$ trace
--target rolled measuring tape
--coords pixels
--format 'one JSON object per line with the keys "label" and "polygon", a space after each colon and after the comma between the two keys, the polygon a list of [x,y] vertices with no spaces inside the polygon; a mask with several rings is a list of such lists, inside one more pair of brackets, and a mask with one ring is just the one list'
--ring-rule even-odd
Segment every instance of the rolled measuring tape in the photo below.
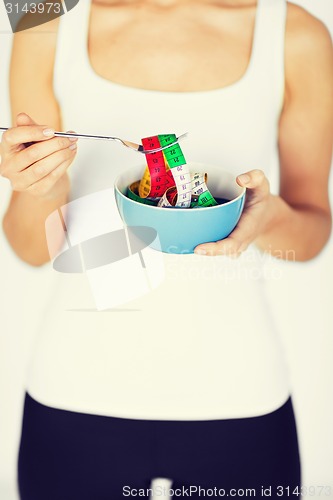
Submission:
{"label": "rolled measuring tape", "polygon": [[157,206],[158,202],[159,199],[147,197],[140,197],[139,193],[139,189],[140,183],[143,181],[134,181],[127,189],[127,197],[137,202],[149,205],[156,206]]}
{"label": "rolled measuring tape", "polygon": [[[131,184],[128,188],[127,194],[129,198],[140,203],[162,207],[196,208],[214,206],[218,204],[210,192],[206,184],[207,178],[207,174],[203,173],[197,173],[191,174],[183,153],[178,143],[157,153],[146,154],[147,166],[143,175],[142,179]],[[175,142],[176,138],[176,134],[164,134],[141,139],[145,150],[153,149],[171,144]]]}

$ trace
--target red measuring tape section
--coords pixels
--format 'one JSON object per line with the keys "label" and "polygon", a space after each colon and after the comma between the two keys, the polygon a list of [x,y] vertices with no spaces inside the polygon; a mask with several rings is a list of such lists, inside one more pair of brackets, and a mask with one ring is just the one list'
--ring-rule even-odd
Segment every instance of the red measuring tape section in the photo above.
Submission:
{"label": "red measuring tape section", "polygon": [[[148,197],[157,198],[162,197],[167,187],[166,166],[163,151],[149,154],[146,155],[147,164],[150,176],[144,176],[139,187],[139,195],[144,198]],[[161,145],[158,136],[151,137],[142,139],[142,144],[145,150],[149,150],[161,147]]]}

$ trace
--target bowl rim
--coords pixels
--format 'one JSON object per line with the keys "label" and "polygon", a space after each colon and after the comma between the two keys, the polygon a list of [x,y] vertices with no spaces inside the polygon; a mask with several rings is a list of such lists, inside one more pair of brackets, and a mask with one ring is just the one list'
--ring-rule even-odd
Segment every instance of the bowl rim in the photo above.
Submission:
{"label": "bowl rim", "polygon": [[[130,170],[129,168],[122,173],[118,175],[114,182],[114,190],[123,198],[127,201],[131,202],[137,205],[143,205],[149,208],[149,209],[162,210],[165,212],[165,207],[160,207],[138,202],[130,198],[121,192],[118,186],[118,181],[121,176],[126,172]],[[215,209],[222,209],[220,208],[234,203],[240,199],[244,196],[246,192],[246,187],[238,186],[242,190],[239,195],[228,202],[221,204],[209,207],[200,207],[199,212]],[[176,212],[176,213],[180,210],[185,213],[187,212],[192,213],[194,209],[188,210],[188,207],[172,207],[172,211],[171,209],[170,212]],[[233,174],[233,173],[224,168],[219,169],[229,174]],[[189,164],[194,164],[197,162],[189,162]]]}

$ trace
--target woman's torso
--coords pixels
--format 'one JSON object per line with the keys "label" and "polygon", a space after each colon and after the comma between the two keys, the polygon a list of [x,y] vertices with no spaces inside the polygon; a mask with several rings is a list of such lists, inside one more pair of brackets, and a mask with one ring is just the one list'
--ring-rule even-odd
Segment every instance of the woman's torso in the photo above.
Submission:
{"label": "woman's torso", "polygon": [[[52,406],[84,412],[135,418],[170,419],[196,419],[229,418],[258,415],[274,410],[286,400],[289,394],[289,384],[283,352],[266,301],[260,253],[252,247],[237,261],[223,257],[212,258],[195,255],[162,255],[165,276],[163,282],[149,293],[104,312],[96,312],[91,285],[100,271],[107,276],[107,268],[85,275],[57,274],[50,268],[50,277],[55,283],[36,344],[29,371],[28,390],[37,400]],[[258,167],[270,175],[270,166],[276,163],[279,114],[283,103],[284,75],[283,71],[285,0],[258,0],[251,58],[244,75],[226,87],[213,90],[177,92],[146,90],[106,80],[92,69],[87,50],[90,4],[89,0],[81,0],[76,8],[61,19],[54,78],[56,96],[61,106],[64,129],[107,134],[136,139],[160,133],[189,131],[189,137],[182,145],[186,160],[218,165],[237,174]],[[119,146],[102,143],[80,142],[77,161],[71,171],[73,200],[108,188],[106,206],[101,202],[100,217],[114,229],[123,227],[113,197],[113,181],[122,170],[141,163],[143,159]],[[73,219],[68,233],[75,234],[82,225],[80,219]],[[132,272],[124,269],[123,279],[131,288]],[[144,58],[139,45],[132,55],[138,60]],[[126,75],[118,73],[120,80],[126,83]],[[208,80],[202,85],[214,88]],[[166,73],[166,81],[172,78]]]}

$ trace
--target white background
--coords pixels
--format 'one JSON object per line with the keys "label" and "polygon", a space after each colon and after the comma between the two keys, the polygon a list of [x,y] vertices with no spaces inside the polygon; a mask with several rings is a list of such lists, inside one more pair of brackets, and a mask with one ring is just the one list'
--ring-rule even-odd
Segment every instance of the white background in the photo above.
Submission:
{"label": "white background", "polygon": [[[333,238],[330,243],[320,257],[306,264],[299,264],[279,262],[270,263],[278,273],[279,278],[269,280],[270,294],[281,335],[285,343],[292,377],[294,406],[297,420],[303,467],[303,485],[333,485],[333,316],[332,311],[333,281],[333,264],[332,260]],[[24,390],[24,378],[27,356],[33,344],[33,326],[43,305],[43,297],[41,291],[46,285],[43,269],[32,269],[21,262],[12,254],[0,230],[0,464],[0,500],[16,500],[15,487],[16,464]],[[10,48],[12,37],[2,1],[0,4],[0,126],[10,125],[7,85]],[[333,34],[333,0],[296,0],[302,5],[324,21]],[[9,187],[4,179],[0,179],[0,219],[6,206],[9,194]],[[330,497],[322,495],[311,498],[333,498],[333,493]],[[28,330],[25,323],[28,317],[30,326]]]}

